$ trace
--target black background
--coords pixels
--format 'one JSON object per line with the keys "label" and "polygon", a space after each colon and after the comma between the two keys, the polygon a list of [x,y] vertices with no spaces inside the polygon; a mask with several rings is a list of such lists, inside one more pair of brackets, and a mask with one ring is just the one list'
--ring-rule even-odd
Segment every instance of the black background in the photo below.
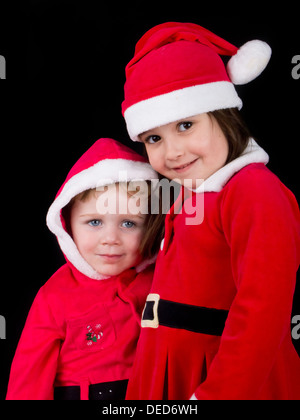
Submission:
{"label": "black background", "polygon": [[[0,9],[0,54],[7,59],[7,80],[0,83],[0,136],[2,149],[1,182],[1,234],[2,243],[0,293],[0,314],[6,318],[6,340],[0,340],[0,399],[4,399],[11,361],[29,309],[37,291],[64,261],[55,239],[45,225],[46,212],[69,169],[85,150],[99,137],[113,137],[139,151],[139,146],[130,142],[121,113],[125,77],[124,68],[133,55],[135,44],[145,31],[157,24],[167,21],[193,22],[206,27],[237,46],[256,38],[264,40],[271,45],[274,52],[269,66],[259,78],[248,85],[237,88],[244,103],[243,114],[253,134],[270,155],[270,167],[295,194],[299,202],[300,194],[299,171],[299,108],[300,80],[292,79],[292,58],[300,53],[299,24],[295,10],[272,10],[272,14],[263,16],[258,8],[239,10],[235,8],[222,10],[217,5],[205,10],[199,1],[189,2],[133,2],[127,3],[95,1],[65,1],[33,0],[24,1],[13,10]],[[300,314],[300,293],[297,289],[293,314]],[[300,340],[296,340],[295,345],[299,352]]]}

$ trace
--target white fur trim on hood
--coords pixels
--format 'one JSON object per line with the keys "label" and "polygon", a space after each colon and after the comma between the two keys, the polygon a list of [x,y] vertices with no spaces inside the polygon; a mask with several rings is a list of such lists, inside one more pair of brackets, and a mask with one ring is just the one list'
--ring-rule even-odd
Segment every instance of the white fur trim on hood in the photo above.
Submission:
{"label": "white fur trim on hood", "polygon": [[[73,176],[66,184],[49,209],[47,216],[47,225],[51,232],[55,234],[57,238],[62,251],[70,263],[83,274],[93,279],[98,280],[107,279],[109,276],[102,275],[92,268],[79,253],[78,249],[70,235],[66,231],[63,226],[61,218],[61,210],[77,195],[86,190],[103,186],[118,182],[142,181],[154,179],[158,178],[157,174],[148,163],[132,161],[124,159],[105,159]],[[136,267],[138,273],[153,261],[143,261],[141,267]]]}

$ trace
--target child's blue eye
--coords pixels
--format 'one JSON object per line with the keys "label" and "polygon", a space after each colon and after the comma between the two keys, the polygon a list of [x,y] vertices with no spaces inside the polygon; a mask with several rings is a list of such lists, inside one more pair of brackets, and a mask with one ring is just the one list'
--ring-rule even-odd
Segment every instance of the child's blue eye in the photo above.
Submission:
{"label": "child's blue eye", "polygon": [[179,132],[183,132],[191,128],[193,124],[193,123],[189,121],[186,121],[178,123],[177,127]]}
{"label": "child's blue eye", "polygon": [[94,219],[96,220],[92,220],[88,222],[89,225],[93,227],[97,227],[101,225],[102,221],[101,223],[101,220]]}
{"label": "child's blue eye", "polygon": [[131,228],[137,225],[133,222],[131,221],[124,221],[122,224],[123,227],[127,228]]}
{"label": "child's blue eye", "polygon": [[150,144],[154,144],[161,140],[161,137],[156,135],[150,135],[152,136],[148,136],[145,140],[145,143]]}

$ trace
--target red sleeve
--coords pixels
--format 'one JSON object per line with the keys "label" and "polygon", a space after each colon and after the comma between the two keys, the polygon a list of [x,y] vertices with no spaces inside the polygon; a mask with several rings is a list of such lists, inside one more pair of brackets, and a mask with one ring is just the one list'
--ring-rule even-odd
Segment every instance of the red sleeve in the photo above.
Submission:
{"label": "red sleeve", "polygon": [[118,292],[122,299],[127,302],[131,305],[132,311],[139,325],[141,324],[141,319],[146,300],[151,288],[155,266],[152,264],[138,274],[132,283],[128,287],[123,290],[120,287]]}
{"label": "red sleeve", "polygon": [[31,308],[23,331],[20,339],[12,365],[6,398],[9,400],[53,400],[53,387],[56,374],[58,355],[59,355],[62,333],[58,327],[44,293],[44,288],[41,288],[35,299]]}
{"label": "red sleeve", "polygon": [[135,297],[135,309],[140,323],[143,310],[144,310],[146,299],[150,291],[153,279],[154,270],[155,266],[153,264],[147,268],[137,275],[136,281],[132,285],[131,292]]}
{"label": "red sleeve", "polygon": [[232,270],[237,289],[237,293],[230,309],[227,322],[221,340],[219,350],[211,366],[206,380],[195,392],[197,399],[256,399],[272,368],[283,339],[289,334],[292,304],[297,272],[299,264],[299,211],[297,203],[291,192],[267,169],[254,168],[245,170],[230,181],[223,193],[221,205],[221,216],[225,237],[231,249]]}

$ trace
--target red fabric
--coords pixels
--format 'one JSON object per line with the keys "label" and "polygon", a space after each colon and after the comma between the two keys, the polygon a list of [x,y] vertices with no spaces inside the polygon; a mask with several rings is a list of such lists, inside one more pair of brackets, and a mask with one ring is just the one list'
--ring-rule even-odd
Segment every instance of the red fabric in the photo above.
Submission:
{"label": "red fabric", "polygon": [[134,269],[130,269],[118,276],[99,281],[89,279],[74,268],[66,264],[56,272],[37,294],[27,319],[12,365],[7,395],[7,400],[52,400],[55,386],[64,386],[81,385],[81,397],[87,400],[89,384],[128,379],[130,374],[140,331],[139,321],[144,303],[151,284],[153,272],[150,267],[138,275]]}
{"label": "red fabric", "polygon": [[112,159],[112,160],[119,159],[124,159],[136,162],[142,162],[147,163],[147,160],[126,146],[110,138],[101,138],[94,143],[80,158],[73,166],[69,172],[64,183],[62,185],[57,194],[58,197],[62,190],[71,178],[90,167],[103,160]]}
{"label": "red fabric", "polygon": [[[298,205],[292,193],[262,164],[252,164],[245,167],[228,182],[221,192],[205,193],[203,224],[195,226],[185,225],[185,213],[166,216],[166,236],[163,251],[159,254],[151,292],[159,294],[162,299],[204,307],[230,310],[222,337],[212,336],[160,326],[156,329],[142,328],[133,375],[128,387],[127,399],[189,399],[195,392],[197,399],[300,399],[300,360],[291,341],[290,323],[293,297],[300,256],[300,221]],[[194,194],[187,202],[196,198]]]}
{"label": "red fabric", "polygon": [[137,43],[134,57],[126,67],[125,99],[122,105],[123,116],[127,108],[138,102],[179,89],[219,81],[230,81],[220,55],[234,56],[237,52],[238,48],[206,29],[196,24],[169,22],[153,27]]}

